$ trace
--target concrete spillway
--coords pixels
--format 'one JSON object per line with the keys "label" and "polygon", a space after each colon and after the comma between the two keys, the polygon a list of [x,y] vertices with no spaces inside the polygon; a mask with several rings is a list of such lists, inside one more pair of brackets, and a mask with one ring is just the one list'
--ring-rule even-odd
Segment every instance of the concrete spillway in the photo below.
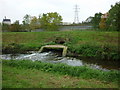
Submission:
{"label": "concrete spillway", "polygon": [[47,46],[42,46],[40,50],[39,51],[39,52],[43,52],[45,48],[46,49],[62,49],[62,56],[66,56],[67,52],[67,46],[59,45],[45,45]]}

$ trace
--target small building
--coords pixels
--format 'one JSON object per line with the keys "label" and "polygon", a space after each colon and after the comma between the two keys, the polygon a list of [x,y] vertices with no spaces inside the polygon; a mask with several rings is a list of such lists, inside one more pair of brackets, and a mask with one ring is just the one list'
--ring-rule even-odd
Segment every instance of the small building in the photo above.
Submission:
{"label": "small building", "polygon": [[5,24],[11,25],[11,20],[10,19],[6,19],[6,16],[5,19],[3,19],[2,23]]}

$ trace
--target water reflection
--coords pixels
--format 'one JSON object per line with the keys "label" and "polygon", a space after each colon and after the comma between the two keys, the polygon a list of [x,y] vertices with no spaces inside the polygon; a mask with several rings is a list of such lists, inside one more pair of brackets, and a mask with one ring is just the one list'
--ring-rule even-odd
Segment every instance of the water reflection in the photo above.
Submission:
{"label": "water reflection", "polygon": [[104,64],[102,64],[99,62],[97,63],[93,61],[95,60],[82,59],[84,60],[80,59],[79,59],[71,57],[60,57],[56,54],[51,52],[37,53],[39,52],[33,52],[30,54],[15,54],[17,55],[8,54],[2,55],[2,59],[8,60],[12,59],[21,60],[25,60],[40,61],[44,62],[57,63],[64,63],[68,65],[75,66],[81,66],[85,65],[90,67],[93,68],[97,69],[106,70],[114,69],[119,70],[119,68],[115,68],[114,66],[112,67],[111,65],[105,66],[105,62]]}

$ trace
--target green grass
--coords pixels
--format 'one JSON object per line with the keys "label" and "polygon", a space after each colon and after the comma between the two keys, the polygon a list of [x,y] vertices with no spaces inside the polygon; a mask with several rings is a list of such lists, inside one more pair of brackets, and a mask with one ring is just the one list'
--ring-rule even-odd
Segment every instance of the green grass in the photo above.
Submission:
{"label": "green grass", "polygon": [[20,43],[27,45],[40,45],[44,43],[47,43],[53,40],[54,38],[54,37],[58,36],[59,37],[67,37],[73,40],[70,41],[74,44],[80,44],[89,43],[87,42],[92,43],[90,42],[94,43],[95,42],[96,44],[100,44],[100,45],[108,43],[108,44],[117,46],[118,44],[118,32],[108,32],[92,31],[58,31],[56,32],[5,32],[2,34],[3,36],[2,35],[3,39],[3,43],[7,44],[10,43],[18,43],[22,44]]}
{"label": "green grass", "polygon": [[5,65],[3,60],[2,80],[2,87],[5,88],[118,88],[118,87],[117,83],[102,81],[94,79],[84,79],[79,77],[75,77],[67,75],[62,75],[57,73],[45,72],[40,69],[32,68],[23,68],[19,66],[13,66],[15,67],[6,64]]}
{"label": "green grass", "polygon": [[68,46],[68,53],[74,53],[79,55],[80,56],[91,57],[104,59],[109,60],[109,59],[114,60],[119,60],[120,58],[119,54],[120,52],[118,45],[118,41],[120,38],[120,37],[118,37],[119,32],[113,31],[109,32],[101,31],[88,31],[84,30],[86,31],[65,31],[47,32],[6,32],[2,33],[3,45],[3,52],[8,52],[8,53],[12,51],[15,53],[22,51],[21,52],[32,50],[39,50],[41,46],[51,44],[57,44],[53,41],[55,41],[56,37],[66,38],[70,40],[69,41],[65,41],[67,42],[63,44],[67,46]]}
{"label": "green grass", "polygon": [[[22,60],[24,61],[15,61],[17,60],[5,61],[3,59],[3,87],[6,88],[34,88],[32,87],[39,88],[47,88],[45,87],[52,88],[79,88],[77,87],[84,88],[117,88],[120,80],[119,75],[120,77],[120,72],[116,71],[112,71],[106,72],[98,70],[94,70],[89,68],[85,66],[81,67],[72,67],[67,65],[61,64],[55,64],[36,62],[28,61]],[[79,55],[77,56],[82,56],[99,58],[107,60],[107,59],[120,60],[118,45],[118,41],[120,37],[118,37],[119,32],[111,31],[113,32],[97,31],[58,31],[56,32],[4,32],[2,33],[2,37],[3,43],[2,41],[3,46],[2,47],[3,51],[17,53],[32,50],[39,50],[42,45],[53,44],[57,44],[53,41],[57,38],[55,37],[69,38],[70,40],[71,41],[67,41],[64,45],[68,46],[68,53],[74,53]]]}
{"label": "green grass", "polygon": [[113,70],[111,71],[105,71],[93,69],[90,68],[85,66],[77,66],[75,67],[63,64],[57,64],[47,63],[36,61],[35,62],[28,60],[8,60],[10,61],[3,60],[3,65],[5,65],[13,67],[28,69],[36,69],[47,72],[56,73],[63,75],[68,75],[76,77],[80,77],[86,79],[95,79],[109,82],[113,82],[118,83],[120,79],[119,76],[120,76],[120,72],[118,71]]}

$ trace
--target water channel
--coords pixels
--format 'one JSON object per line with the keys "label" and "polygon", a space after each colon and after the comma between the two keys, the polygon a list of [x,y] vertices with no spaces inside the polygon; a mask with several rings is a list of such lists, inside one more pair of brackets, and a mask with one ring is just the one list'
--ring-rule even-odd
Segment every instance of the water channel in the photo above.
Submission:
{"label": "water channel", "polygon": [[15,55],[11,54],[5,54],[1,55],[2,57],[2,59],[9,60],[29,60],[36,61],[36,60],[38,61],[50,63],[62,63],[73,66],[83,66],[85,65],[95,69],[106,70],[104,71],[113,70],[120,70],[119,66],[118,68],[118,64],[117,62],[113,62],[104,60],[97,60],[93,59],[95,60],[91,59],[81,58],[75,57],[77,58],[73,57],[61,57],[56,54],[57,53],[50,52],[46,52],[40,53],[32,51],[31,53],[27,54],[13,54]]}

